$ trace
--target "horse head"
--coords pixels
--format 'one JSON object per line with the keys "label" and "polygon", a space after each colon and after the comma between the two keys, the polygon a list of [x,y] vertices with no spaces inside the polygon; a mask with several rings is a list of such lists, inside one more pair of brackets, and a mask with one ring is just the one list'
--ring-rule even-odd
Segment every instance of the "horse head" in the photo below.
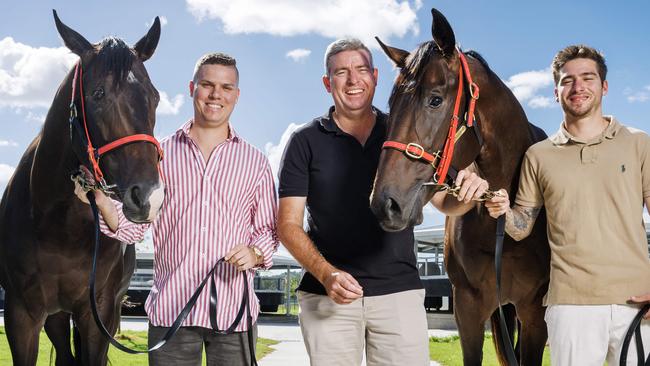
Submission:
{"label": "horse head", "polygon": [[[448,155],[452,167],[464,168],[473,162],[480,150],[480,141],[469,133],[463,135],[449,132],[453,120],[455,105],[459,104],[459,130],[466,130],[464,116],[470,96],[470,86],[458,78],[463,69],[461,55],[456,47],[455,35],[446,18],[436,9],[432,9],[433,20],[432,27],[433,40],[423,43],[414,51],[410,52],[385,45],[377,38],[383,50],[400,70],[389,100],[390,113],[388,121],[387,141],[400,142],[402,149],[389,148],[385,145],[381,154],[370,207],[386,231],[396,231],[422,222],[422,208],[431,198],[436,191],[436,186],[426,184],[432,182],[443,183],[449,180],[448,176],[437,177],[446,141],[458,139],[453,154]],[[428,152],[431,161],[424,161],[423,156]]]}
{"label": "horse head", "polygon": [[[146,35],[131,48],[121,39],[109,37],[94,45],[78,33],[64,24],[54,11],[56,27],[66,46],[80,58],[70,83],[74,85],[68,99],[72,96],[71,113],[78,114],[77,123],[70,122],[71,149],[78,160],[77,165],[82,164],[95,174],[96,179],[103,178],[118,200],[122,201],[124,214],[130,220],[136,222],[148,222],[154,219],[161,207],[164,196],[164,186],[157,168],[162,155],[158,143],[153,136],[155,121],[155,111],[160,98],[148,75],[143,63],[153,55],[160,36],[160,21],[157,17]],[[118,147],[104,153],[101,148],[119,141]],[[98,148],[94,158],[88,152],[88,146]],[[129,136],[138,136],[129,141]]]}

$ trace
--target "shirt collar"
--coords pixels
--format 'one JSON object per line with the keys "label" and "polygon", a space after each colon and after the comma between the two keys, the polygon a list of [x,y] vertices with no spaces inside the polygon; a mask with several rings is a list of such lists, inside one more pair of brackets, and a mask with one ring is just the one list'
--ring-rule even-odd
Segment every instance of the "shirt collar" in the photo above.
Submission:
{"label": "shirt collar", "polygon": [[[341,130],[334,120],[333,115],[334,109],[335,111],[335,106],[331,106],[326,114],[319,118],[319,123],[326,131],[338,134],[347,134]],[[376,116],[376,125],[385,125],[386,115],[378,109],[372,105],[372,109]]]}
{"label": "shirt collar", "polygon": [[571,142],[583,144],[595,143],[602,142],[603,138],[609,139],[613,139],[619,131],[622,125],[611,115],[602,117],[606,120],[610,122],[601,135],[595,138],[590,141],[584,141],[577,138],[573,136],[566,130],[565,125],[563,120],[558,131],[553,135],[549,137],[549,138],[554,145],[565,145]]}
{"label": "shirt collar", "polygon": [[[189,132],[194,122],[194,119],[190,119],[179,128],[176,133],[179,135],[185,136],[186,138],[190,138]],[[228,141],[238,142],[240,141],[240,137],[230,123],[228,124],[229,132],[229,137],[225,140]]]}

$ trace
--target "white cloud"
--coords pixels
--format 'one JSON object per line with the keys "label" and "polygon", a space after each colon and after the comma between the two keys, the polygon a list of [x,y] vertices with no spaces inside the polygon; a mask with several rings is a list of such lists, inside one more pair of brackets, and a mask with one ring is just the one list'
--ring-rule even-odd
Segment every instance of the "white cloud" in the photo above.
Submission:
{"label": "white cloud", "polygon": [[547,69],[534,71],[529,71],[516,74],[510,77],[505,83],[512,91],[515,96],[522,104],[526,103],[532,108],[545,108],[552,107],[554,104],[552,98],[540,94],[541,91],[553,85],[553,79],[551,70],[548,67]]}
{"label": "white cloud", "polygon": [[370,47],[379,48],[373,36],[378,36],[387,42],[392,36],[402,37],[410,32],[415,35],[419,34],[416,12],[422,5],[422,1],[394,0],[357,0],[353,1],[331,0],[276,0],[272,1],[260,0],[237,1],[225,0],[186,0],[188,10],[197,20],[218,19],[223,26],[223,31],[229,34],[252,33],[264,33],[279,36],[290,36],[306,34],[316,34],[329,38],[338,38],[347,36],[358,37]]}
{"label": "white cloud", "polygon": [[10,140],[0,140],[0,147],[17,147],[18,145],[18,143],[14,141]]}
{"label": "white cloud", "polygon": [[296,62],[300,62],[304,60],[311,54],[311,50],[300,48],[289,51],[289,52],[286,53],[286,57],[290,58],[294,61]]}
{"label": "white cloud", "polygon": [[15,170],[15,167],[5,164],[0,164],[0,186],[4,187],[6,185],[13,174]]}
{"label": "white cloud", "polygon": [[170,99],[166,92],[160,91],[160,101],[157,110],[157,114],[162,115],[176,115],[179,113],[180,109],[184,103],[184,99],[183,95],[179,94]]}
{"label": "white cloud", "polygon": [[292,133],[305,124],[297,124],[291,123],[286,129],[282,135],[279,143],[275,145],[271,142],[267,142],[265,146],[265,151],[270,163],[271,168],[273,173],[273,176],[277,179],[280,162],[287,143]]}
{"label": "white cloud", "polygon": [[644,87],[642,91],[633,92],[631,88],[626,88],[624,92],[627,96],[627,98],[628,102],[633,103],[638,102],[642,103],[647,101],[650,100],[650,85]]}
{"label": "white cloud", "polygon": [[539,96],[535,96],[528,101],[528,105],[532,108],[548,108],[553,106],[554,104],[554,99],[550,98],[551,97]]}
{"label": "white cloud", "polygon": [[23,107],[27,108],[42,107],[48,107],[51,103],[54,95],[60,83],[78,58],[65,47],[54,48],[40,47],[36,48],[15,41],[10,36],[0,40],[0,107]]}

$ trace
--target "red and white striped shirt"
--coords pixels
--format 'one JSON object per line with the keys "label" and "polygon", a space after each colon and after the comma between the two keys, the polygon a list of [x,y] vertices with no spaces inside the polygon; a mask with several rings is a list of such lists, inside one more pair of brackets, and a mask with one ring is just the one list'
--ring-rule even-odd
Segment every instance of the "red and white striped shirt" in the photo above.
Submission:
{"label": "red and white striped shirt", "polygon": [[[127,243],[142,241],[145,232],[151,225],[154,248],[154,282],[145,306],[150,322],[156,326],[170,327],[201,281],[217,261],[238,243],[257,247],[264,253],[264,268],[270,268],[273,253],[277,250],[278,242],[276,231],[277,202],[273,177],[267,158],[257,149],[243,140],[230,127],[230,137],[215,148],[206,162],[189,133],[193,120],[189,120],[175,133],[161,142],[164,153],[161,168],[166,187],[166,196],[158,218],[151,224],[134,224],[123,216],[121,204],[116,202],[119,222],[116,232],[112,232],[102,219],[101,228],[103,233]],[[224,262],[215,272],[218,300],[217,322],[221,330],[227,329],[235,319],[243,294],[243,275],[233,266]],[[209,284],[207,284],[183,325],[210,328],[209,311]],[[259,312],[259,302],[253,291],[254,269],[246,272],[250,290],[250,308],[254,323]],[[244,332],[248,327],[245,316],[235,330]]]}

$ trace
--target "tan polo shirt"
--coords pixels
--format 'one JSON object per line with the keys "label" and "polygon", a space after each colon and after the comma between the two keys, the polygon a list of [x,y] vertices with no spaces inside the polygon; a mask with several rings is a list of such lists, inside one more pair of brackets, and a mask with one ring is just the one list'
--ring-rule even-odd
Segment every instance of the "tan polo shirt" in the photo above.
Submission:
{"label": "tan polo shirt", "polygon": [[545,304],[624,304],[631,296],[650,293],[650,260],[648,256],[648,245],[643,220],[644,198],[650,196],[650,137],[644,132],[623,126],[609,115],[610,123],[601,136],[590,141],[580,141],[569,134],[563,126],[556,134],[530,147],[523,161],[519,188],[515,202],[520,206],[531,207],[545,206],[548,219],[547,229],[551,253],[551,265],[549,290],[545,298]]}

